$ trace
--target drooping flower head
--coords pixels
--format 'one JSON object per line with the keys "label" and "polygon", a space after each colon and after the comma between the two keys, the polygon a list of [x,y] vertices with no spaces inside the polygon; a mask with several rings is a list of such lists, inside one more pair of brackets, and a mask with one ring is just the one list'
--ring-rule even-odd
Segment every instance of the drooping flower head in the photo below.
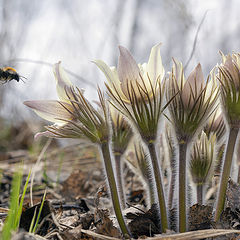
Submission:
{"label": "drooping flower head", "polygon": [[98,91],[100,102],[100,109],[95,109],[83,95],[83,91],[78,88],[73,86],[66,76],[64,71],[61,67],[59,62],[54,67],[54,74],[56,78],[57,85],[56,86],[58,95],[60,100],[51,100],[29,101],[24,102],[24,104],[33,109],[40,117],[55,124],[46,127],[47,131],[36,134],[36,137],[43,136],[57,138],[87,138],[93,142],[98,143],[108,137],[108,124],[107,117],[108,119],[107,109],[103,95],[100,90]]}
{"label": "drooping flower head", "polygon": [[110,133],[108,106],[105,101],[103,93],[98,88],[99,104],[98,103],[99,108],[94,108],[92,104],[87,100],[79,88],[71,86],[71,82],[66,79],[63,69],[61,69],[60,64],[55,64],[55,74],[57,81],[57,90],[60,100],[58,101],[26,101],[25,104],[33,109],[44,118],[56,124],[46,127],[47,131],[40,134],[48,137],[61,138],[81,138],[83,137],[98,145],[101,153],[105,168],[114,210],[123,235],[126,236],[131,236],[122,214],[118,191],[113,168],[109,144],[111,138]]}

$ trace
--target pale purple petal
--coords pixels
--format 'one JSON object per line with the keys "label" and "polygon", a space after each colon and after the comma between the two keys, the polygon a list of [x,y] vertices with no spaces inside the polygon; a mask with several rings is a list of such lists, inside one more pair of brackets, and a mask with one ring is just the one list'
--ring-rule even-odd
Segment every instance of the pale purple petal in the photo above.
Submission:
{"label": "pale purple petal", "polygon": [[136,62],[130,53],[127,49],[121,46],[119,46],[120,54],[118,64],[118,74],[121,85],[122,90],[126,96],[128,96],[128,92],[127,87],[130,81],[133,84],[140,80],[140,71],[138,66]]}
{"label": "pale purple petal", "polygon": [[194,103],[197,99],[203,89],[204,85],[204,78],[201,66],[201,64],[198,64],[195,68],[190,74],[184,85],[182,92],[182,96],[183,104],[186,106],[190,105],[189,106],[189,107],[193,106]]}
{"label": "pale purple petal", "polygon": [[226,58],[226,62],[225,60],[224,66],[228,71],[230,74],[231,75],[236,87],[238,88],[240,83],[240,74],[239,70],[237,66],[237,63],[234,63],[234,62],[231,56],[229,54]]}
{"label": "pale purple petal", "polygon": [[204,83],[204,77],[202,69],[200,62],[190,74],[186,82],[186,84],[190,86],[194,89],[199,90],[201,88]]}
{"label": "pale purple petal", "polygon": [[33,109],[39,116],[51,122],[62,124],[67,123],[63,120],[70,120],[74,117],[71,113],[73,110],[73,106],[65,102],[63,102],[52,100],[37,100],[35,101],[25,101],[24,104],[29,107]]}
{"label": "pale purple petal", "polygon": [[45,132],[40,132],[35,134],[34,137],[35,140],[37,140],[41,137],[56,138],[58,138],[55,136],[57,135],[49,131],[43,131]]}

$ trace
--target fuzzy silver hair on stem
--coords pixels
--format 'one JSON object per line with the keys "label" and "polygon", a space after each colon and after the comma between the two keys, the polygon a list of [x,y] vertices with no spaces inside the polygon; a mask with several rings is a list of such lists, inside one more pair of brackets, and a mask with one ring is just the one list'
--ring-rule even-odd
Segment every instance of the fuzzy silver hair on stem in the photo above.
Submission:
{"label": "fuzzy silver hair on stem", "polygon": [[214,134],[209,137],[202,131],[201,135],[199,137],[194,143],[192,148],[190,160],[189,165],[189,169],[192,179],[193,182],[196,187],[197,197],[197,203],[201,205],[205,203],[204,202],[203,196],[205,196],[205,191],[209,180],[213,173],[216,155],[216,135]]}
{"label": "fuzzy silver hair on stem", "polygon": [[173,96],[177,96],[169,104],[168,108],[170,115],[168,118],[172,125],[175,131],[179,154],[177,163],[178,165],[178,181],[179,185],[178,194],[178,213],[179,231],[184,233],[187,229],[187,208],[186,197],[187,191],[186,187],[187,161],[189,149],[193,139],[209,117],[216,110],[216,103],[218,96],[218,89],[216,84],[208,78],[205,83],[201,66],[199,63],[194,70],[190,74],[186,81],[185,78],[182,63],[174,59],[173,64],[172,71],[169,77],[167,86],[166,95],[168,102]]}
{"label": "fuzzy silver hair on stem", "polygon": [[152,48],[148,63],[144,65],[138,65],[128,50],[123,47],[119,47],[120,53],[118,65],[118,69],[108,67],[103,61],[99,60],[95,61],[97,65],[103,72],[108,80],[107,87],[108,94],[112,100],[114,106],[126,117],[133,128],[141,138],[147,149],[150,157],[153,171],[154,181],[157,190],[157,194],[159,209],[159,214],[161,217],[161,224],[162,232],[166,232],[168,228],[167,210],[160,166],[155,144],[158,136],[159,124],[160,118],[164,109],[168,106],[167,105],[163,106],[163,100],[165,85],[162,81],[164,74],[160,53],[160,45],[157,45]]}
{"label": "fuzzy silver hair on stem", "polygon": [[240,126],[240,99],[239,95],[240,87],[240,54],[238,53],[226,56],[221,53],[222,57],[222,64],[218,68],[219,72],[217,77],[220,83],[221,103],[222,108],[225,120],[228,127],[228,139],[226,145],[226,150],[225,152],[221,175],[220,186],[218,194],[215,215],[213,220],[218,221],[223,210],[225,202],[225,199],[228,181],[230,175],[232,164],[233,156],[238,135]]}
{"label": "fuzzy silver hair on stem", "polygon": [[57,90],[60,101],[28,101],[24,103],[26,105],[34,110],[42,117],[55,123],[54,125],[46,127],[48,131],[38,134],[38,136],[44,136],[58,138],[84,138],[96,144],[99,148],[106,172],[109,190],[112,200],[113,207],[122,233],[124,237],[131,236],[123,217],[119,195],[112,163],[112,156],[110,146],[111,135],[108,105],[105,100],[103,93],[98,88],[99,104],[99,108],[94,108],[92,104],[87,100],[83,94],[83,91],[73,86],[67,78],[59,63],[55,65],[54,71],[57,81]]}

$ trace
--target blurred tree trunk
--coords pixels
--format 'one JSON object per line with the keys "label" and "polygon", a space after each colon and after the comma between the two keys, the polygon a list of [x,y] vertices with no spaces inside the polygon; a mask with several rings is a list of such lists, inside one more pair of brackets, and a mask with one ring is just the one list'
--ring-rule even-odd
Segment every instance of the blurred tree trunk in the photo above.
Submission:
{"label": "blurred tree trunk", "polygon": [[[124,13],[124,9],[126,2],[126,0],[125,1],[121,0],[118,0],[117,3],[117,5],[114,16],[114,25],[113,40],[112,45],[114,50],[119,44],[119,36],[120,24],[122,20]],[[118,62],[118,59],[116,58],[116,54],[113,50],[113,57],[112,55],[114,66],[117,66]]]}
{"label": "blurred tree trunk", "polygon": [[135,3],[135,9],[133,9],[133,16],[134,14],[133,20],[131,32],[130,34],[129,49],[132,54],[134,54],[136,50],[137,35],[139,30],[139,26],[138,22],[140,18],[140,12],[144,2],[143,0],[136,0]]}
{"label": "blurred tree trunk", "polygon": [[[40,2],[34,0],[30,2],[23,0],[1,0],[0,3],[1,8],[0,9],[0,67],[9,66],[16,68],[14,60],[19,54],[24,46],[27,35],[31,21],[36,15],[37,11],[39,11],[41,7]],[[2,108],[4,104],[8,104],[8,101],[4,102],[4,95],[5,90],[12,91],[16,94],[16,90],[11,88],[10,84],[6,87],[0,87],[0,108]]]}

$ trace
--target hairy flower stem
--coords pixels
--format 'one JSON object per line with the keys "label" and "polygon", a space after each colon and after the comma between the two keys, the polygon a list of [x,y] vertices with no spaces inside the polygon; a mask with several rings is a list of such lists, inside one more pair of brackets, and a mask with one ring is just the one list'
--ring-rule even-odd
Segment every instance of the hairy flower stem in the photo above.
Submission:
{"label": "hairy flower stem", "polygon": [[110,153],[109,144],[108,142],[102,142],[100,145],[104,162],[105,167],[111,195],[112,199],[113,207],[121,230],[123,235],[124,236],[128,235],[131,236],[130,232],[128,230],[123,217],[121,207],[119,198],[118,193],[118,191],[114,175],[114,173],[112,165]]}
{"label": "hairy flower stem", "polygon": [[176,180],[176,176],[175,171],[172,170],[171,179],[169,189],[168,203],[168,207],[170,211],[172,209],[173,199],[175,188]]}
{"label": "hairy flower stem", "polygon": [[203,185],[202,184],[198,184],[197,187],[197,203],[201,205],[203,204]]}
{"label": "hairy flower stem", "polygon": [[188,142],[186,141],[181,141],[179,144],[179,188],[178,210],[179,218],[179,232],[185,232],[186,230],[186,162],[187,152]]}
{"label": "hairy flower stem", "polygon": [[118,190],[120,198],[122,208],[126,208],[125,196],[124,191],[124,187],[122,175],[123,170],[122,167],[121,155],[118,153],[114,153],[115,159],[116,174],[118,186]]}
{"label": "hairy flower stem", "polygon": [[239,130],[238,128],[230,127],[230,128],[227,145],[225,156],[224,163],[222,170],[221,178],[220,183],[220,188],[218,194],[216,209],[214,220],[217,222],[219,219],[224,207],[225,201],[225,197],[227,188],[228,180],[230,175],[232,163],[233,155],[237,137]]}
{"label": "hairy flower stem", "polygon": [[[154,186],[154,182],[152,181],[151,176],[149,176],[148,179],[147,184],[149,192],[150,208],[155,202],[156,204],[155,191]],[[148,174],[150,175],[150,173]]]}
{"label": "hairy flower stem", "polygon": [[237,183],[240,184],[240,143],[238,143],[237,148],[237,156],[238,170]]}
{"label": "hairy flower stem", "polygon": [[240,166],[238,166],[238,174],[237,183],[240,184]]}
{"label": "hairy flower stem", "polygon": [[157,194],[159,203],[160,211],[161,222],[162,232],[166,232],[166,229],[168,229],[167,212],[164,194],[163,186],[161,177],[161,173],[158,159],[154,143],[148,143],[148,148],[152,162],[153,168],[154,177],[157,190]]}

